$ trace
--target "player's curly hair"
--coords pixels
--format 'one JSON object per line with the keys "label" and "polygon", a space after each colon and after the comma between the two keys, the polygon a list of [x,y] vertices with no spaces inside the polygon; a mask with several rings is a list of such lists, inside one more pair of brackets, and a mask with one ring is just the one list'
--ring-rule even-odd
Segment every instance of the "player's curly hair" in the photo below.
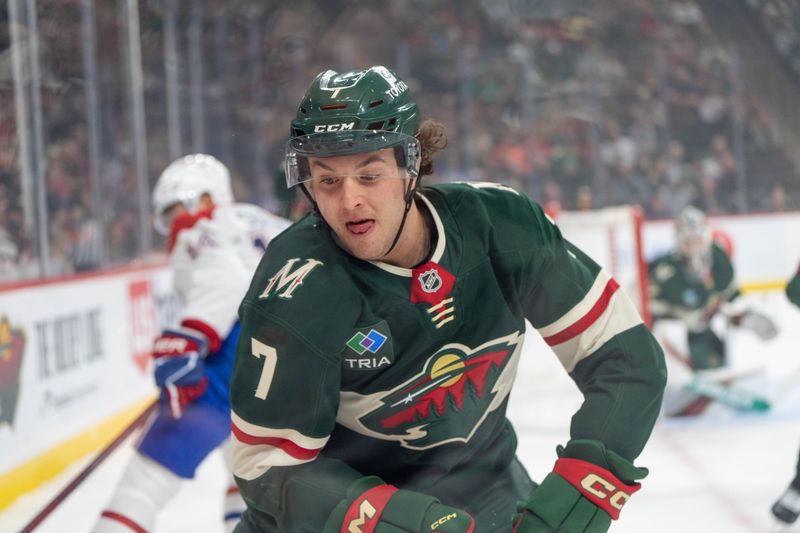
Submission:
{"label": "player's curly hair", "polygon": [[427,119],[422,122],[417,137],[420,143],[421,157],[421,162],[419,176],[429,175],[434,173],[433,164],[433,157],[435,153],[444,149],[448,143],[446,132],[443,124],[431,119]]}

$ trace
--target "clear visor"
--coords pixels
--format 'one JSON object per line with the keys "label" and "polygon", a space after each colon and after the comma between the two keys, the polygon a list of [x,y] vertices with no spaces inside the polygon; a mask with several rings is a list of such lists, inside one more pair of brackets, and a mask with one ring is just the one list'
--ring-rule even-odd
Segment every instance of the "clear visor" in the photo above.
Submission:
{"label": "clear visor", "polygon": [[[287,141],[285,155],[287,189],[313,179],[309,158],[326,158],[365,153],[396,147],[394,163],[403,166],[408,172],[395,173],[389,172],[383,173],[388,177],[416,177],[420,151],[418,139],[410,135],[397,132],[366,130],[351,130],[353,131],[322,132],[296,137]],[[372,175],[366,172],[364,177],[384,177],[381,175]],[[317,178],[325,174],[321,173]]]}

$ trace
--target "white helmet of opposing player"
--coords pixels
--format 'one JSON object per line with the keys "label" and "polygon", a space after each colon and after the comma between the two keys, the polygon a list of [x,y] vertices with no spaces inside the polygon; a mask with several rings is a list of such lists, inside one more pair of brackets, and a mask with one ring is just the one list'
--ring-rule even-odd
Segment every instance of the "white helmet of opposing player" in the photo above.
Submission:
{"label": "white helmet of opposing player", "polygon": [[230,180],[230,173],[226,166],[214,157],[206,154],[191,154],[180,158],[169,165],[160,175],[154,188],[152,197],[153,209],[155,217],[154,224],[157,231],[162,234],[167,235],[170,229],[164,216],[164,211],[177,203],[181,204],[190,212],[195,212],[204,193],[208,193],[216,205],[228,204],[233,202],[233,197]]}

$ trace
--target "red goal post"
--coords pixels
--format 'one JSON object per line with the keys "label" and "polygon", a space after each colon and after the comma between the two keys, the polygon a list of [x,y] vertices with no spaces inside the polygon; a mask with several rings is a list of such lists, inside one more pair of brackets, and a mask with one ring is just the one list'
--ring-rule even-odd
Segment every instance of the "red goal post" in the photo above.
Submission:
{"label": "red goal post", "polygon": [[556,222],[565,237],[602,266],[611,274],[634,302],[646,324],[650,325],[650,318],[648,302],[648,284],[647,267],[643,254],[642,230],[643,216],[641,207],[633,205],[625,205],[585,211],[561,211],[556,214]]}

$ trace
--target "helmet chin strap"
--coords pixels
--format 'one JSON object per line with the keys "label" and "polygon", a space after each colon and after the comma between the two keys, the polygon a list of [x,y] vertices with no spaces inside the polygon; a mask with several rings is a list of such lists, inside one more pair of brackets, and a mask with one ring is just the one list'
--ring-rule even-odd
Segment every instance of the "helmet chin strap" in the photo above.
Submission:
{"label": "helmet chin strap", "polygon": [[322,216],[317,204],[310,193],[306,187],[304,183],[300,183],[299,186],[302,191],[311,204],[314,211],[319,217],[321,219],[325,222]]}
{"label": "helmet chin strap", "polygon": [[392,243],[388,250],[384,253],[384,257],[392,251],[398,242],[404,228],[407,218],[409,212],[413,202],[415,193],[418,187],[420,178],[416,176],[416,180],[413,178],[409,179],[404,197],[405,199],[405,206],[403,216],[402,218],[396,234]]}

